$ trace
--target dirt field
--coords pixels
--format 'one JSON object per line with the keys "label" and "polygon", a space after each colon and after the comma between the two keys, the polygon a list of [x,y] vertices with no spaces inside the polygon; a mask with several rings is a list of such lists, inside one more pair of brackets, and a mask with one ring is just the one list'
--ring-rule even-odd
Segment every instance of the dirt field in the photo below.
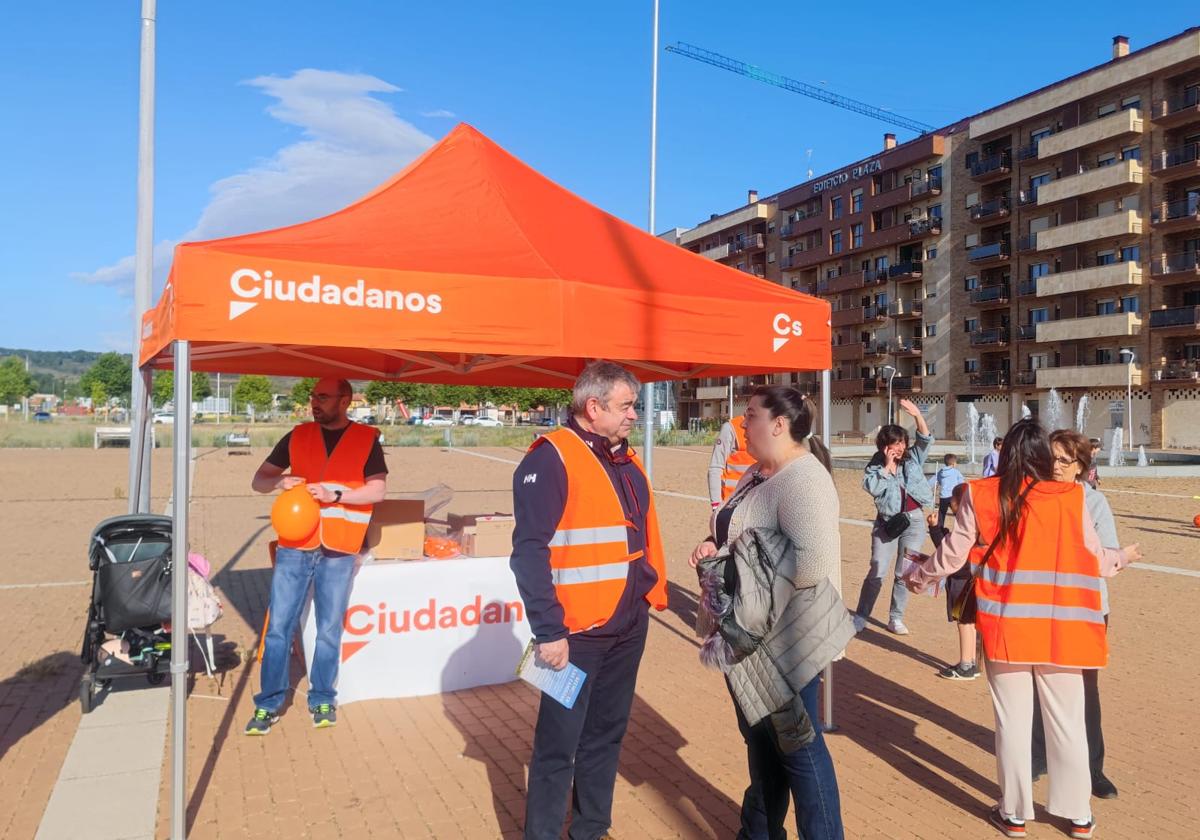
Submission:
{"label": "dirt field", "polygon": [[[225,646],[219,678],[195,677],[188,710],[190,837],[517,837],[536,699],[525,685],[511,684],[413,700],[372,701],[345,706],[335,731],[313,731],[297,714],[286,718],[267,739],[241,738],[258,675],[232,654],[254,647],[266,604],[269,498],[251,494],[247,482],[266,450],[244,455],[199,449],[193,490],[192,548],[209,557],[227,609],[217,629]],[[88,594],[86,539],[98,520],[125,510],[126,452],[121,450],[0,450],[0,535],[9,555],[0,567],[0,711],[0,837],[32,838],[79,719],[77,655]],[[996,796],[990,703],[984,682],[948,683],[933,676],[955,647],[942,602],[914,596],[908,613],[913,634],[901,640],[874,626],[855,641],[835,671],[835,718],[841,729],[829,737],[839,776],[848,837],[990,838],[997,835],[981,818]],[[707,525],[704,485],[706,450],[656,449],[656,485],[672,580],[670,610],[655,615],[618,782],[613,833],[622,838],[733,837],[746,772],[744,753],[721,678],[698,665],[691,626],[697,587],[684,559]],[[1101,678],[1109,775],[1122,791],[1119,800],[1095,803],[1100,838],[1192,838],[1200,836],[1200,814],[1193,791],[1200,775],[1195,718],[1200,677],[1186,643],[1195,635],[1200,577],[1131,568],[1113,583],[1112,665]],[[1147,563],[1200,573],[1200,530],[1192,526],[1200,480],[1105,481],[1123,542],[1140,541]],[[515,448],[460,450],[390,448],[390,491],[419,490],[443,481],[457,491],[451,510],[508,509]],[[866,565],[867,529],[850,521],[842,526],[845,598],[853,604]],[[873,510],[854,472],[837,473],[843,518],[868,520]],[[153,509],[163,510],[169,490],[169,451],[155,453]],[[159,837],[167,835],[166,785],[160,797]],[[1056,836],[1062,825],[1031,826],[1031,836]]]}

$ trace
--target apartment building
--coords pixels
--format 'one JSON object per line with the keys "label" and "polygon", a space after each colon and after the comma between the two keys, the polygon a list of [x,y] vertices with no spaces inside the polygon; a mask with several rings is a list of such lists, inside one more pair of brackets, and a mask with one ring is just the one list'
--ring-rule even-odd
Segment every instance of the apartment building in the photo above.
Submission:
{"label": "apartment building", "polygon": [[[1060,423],[1068,426],[1085,394],[1089,404],[1087,432],[1098,438],[1117,425],[1127,428],[1126,393],[1132,387],[1133,444],[1200,448],[1200,28],[1195,28],[1132,53],[1126,38],[1114,38],[1110,61],[905,144],[886,134],[881,152],[783,191],[677,234],[679,244],[770,280],[830,299],[833,310],[833,430],[870,432],[887,420],[888,392],[915,399],[939,437],[965,437],[971,407],[993,417],[1000,432],[1027,410],[1040,415],[1061,401]],[[729,382],[686,383],[680,391],[680,419],[727,415]],[[816,377],[801,373],[785,379],[815,390]],[[748,392],[753,383],[736,382],[735,401]]]}

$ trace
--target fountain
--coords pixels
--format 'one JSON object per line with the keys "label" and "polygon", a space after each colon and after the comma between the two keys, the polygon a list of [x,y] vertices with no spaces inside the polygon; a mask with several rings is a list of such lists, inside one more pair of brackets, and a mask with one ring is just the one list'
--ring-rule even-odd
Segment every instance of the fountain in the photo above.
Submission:
{"label": "fountain", "polygon": [[1123,441],[1123,427],[1116,427],[1112,432],[1112,436],[1109,451],[1109,456],[1108,463],[1110,467],[1115,467],[1124,466]]}
{"label": "fountain", "polygon": [[976,445],[978,436],[979,420],[979,413],[974,403],[968,403],[967,413],[968,425],[967,433],[965,438],[968,446],[969,463],[973,464],[977,463],[976,458]]}
{"label": "fountain", "polygon": [[1051,388],[1047,397],[1044,418],[1044,426],[1049,433],[1062,428],[1063,402],[1056,389]]}
{"label": "fountain", "polygon": [[1021,406],[1021,420],[1029,419],[1032,415],[1031,409],[1029,408],[1027,404],[1023,402]]}
{"label": "fountain", "polygon": [[989,413],[983,415],[979,435],[983,448],[991,452],[992,442],[997,435],[997,431],[995,421],[993,415]]}
{"label": "fountain", "polygon": [[1076,413],[1076,419],[1075,423],[1077,432],[1081,434],[1086,434],[1087,423],[1090,411],[1089,402],[1089,397],[1085,394],[1080,397]]}
{"label": "fountain", "polygon": [[1149,461],[1146,454],[1144,445],[1139,445],[1138,452],[1137,466],[1142,467],[1149,466]]}

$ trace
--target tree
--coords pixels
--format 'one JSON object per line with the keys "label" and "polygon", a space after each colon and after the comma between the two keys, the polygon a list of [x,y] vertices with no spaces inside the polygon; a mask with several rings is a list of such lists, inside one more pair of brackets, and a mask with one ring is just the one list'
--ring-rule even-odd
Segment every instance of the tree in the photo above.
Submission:
{"label": "tree", "polygon": [[128,401],[131,393],[132,373],[130,358],[114,352],[107,352],[98,357],[89,369],[82,375],[81,384],[86,394],[92,392],[94,383],[103,384],[105,393],[111,397],[118,397]]}
{"label": "tree", "polygon": [[94,412],[105,408],[109,399],[109,395],[106,387],[102,382],[96,381],[91,384],[90,394],[92,402],[92,408]]}
{"label": "tree", "polygon": [[271,408],[273,400],[270,381],[266,376],[258,375],[247,375],[241,377],[234,391],[234,397],[236,401],[253,406],[256,414],[264,414]]}
{"label": "tree", "polygon": [[0,363],[0,403],[7,405],[12,405],[35,393],[33,379],[25,369],[24,361],[18,357],[10,356]]}
{"label": "tree", "polygon": [[159,409],[174,398],[174,383],[173,370],[160,370],[154,372],[151,389],[152,404]]}
{"label": "tree", "polygon": [[292,402],[297,406],[307,405],[310,401],[312,392],[318,380],[316,377],[301,378],[293,387],[291,393]]}
{"label": "tree", "polygon": [[192,377],[192,396],[193,400],[199,402],[213,395],[212,385],[210,375],[206,372],[193,372]]}

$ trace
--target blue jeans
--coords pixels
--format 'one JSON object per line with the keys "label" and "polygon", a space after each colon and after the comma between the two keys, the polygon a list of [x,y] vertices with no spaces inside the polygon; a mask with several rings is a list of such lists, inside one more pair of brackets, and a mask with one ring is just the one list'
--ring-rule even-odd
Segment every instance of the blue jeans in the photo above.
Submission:
{"label": "blue jeans", "polygon": [[321,704],[335,705],[336,693],[334,686],[338,672],[343,622],[355,569],[355,555],[327,555],[322,548],[307,550],[278,547],[270,594],[270,615],[260,672],[262,691],[254,697],[255,706],[275,713],[284,704],[290,684],[289,664],[292,641],[311,584],[317,627],[316,643],[309,679],[307,703],[310,710]]}
{"label": "blue jeans", "polygon": [[840,808],[840,797],[834,765],[820,728],[818,693],[821,680],[818,675],[799,694],[817,733],[812,743],[786,754],[779,748],[770,716],[751,727],[735,701],[739,728],[747,745],[750,782],[743,799],[740,830],[736,840],[786,840],[784,821],[787,815],[789,794],[794,801],[798,835],[806,840],[843,840],[844,832]]}
{"label": "blue jeans", "polygon": [[[907,530],[895,539],[889,539],[884,529],[883,518],[877,518],[872,529],[872,546],[870,568],[861,588],[856,614],[865,619],[869,618],[883,586],[884,581],[892,569],[898,569],[897,556],[908,550],[920,552],[928,533],[922,510],[909,511],[910,524]],[[910,593],[899,576],[894,575],[888,621],[902,621]]]}

